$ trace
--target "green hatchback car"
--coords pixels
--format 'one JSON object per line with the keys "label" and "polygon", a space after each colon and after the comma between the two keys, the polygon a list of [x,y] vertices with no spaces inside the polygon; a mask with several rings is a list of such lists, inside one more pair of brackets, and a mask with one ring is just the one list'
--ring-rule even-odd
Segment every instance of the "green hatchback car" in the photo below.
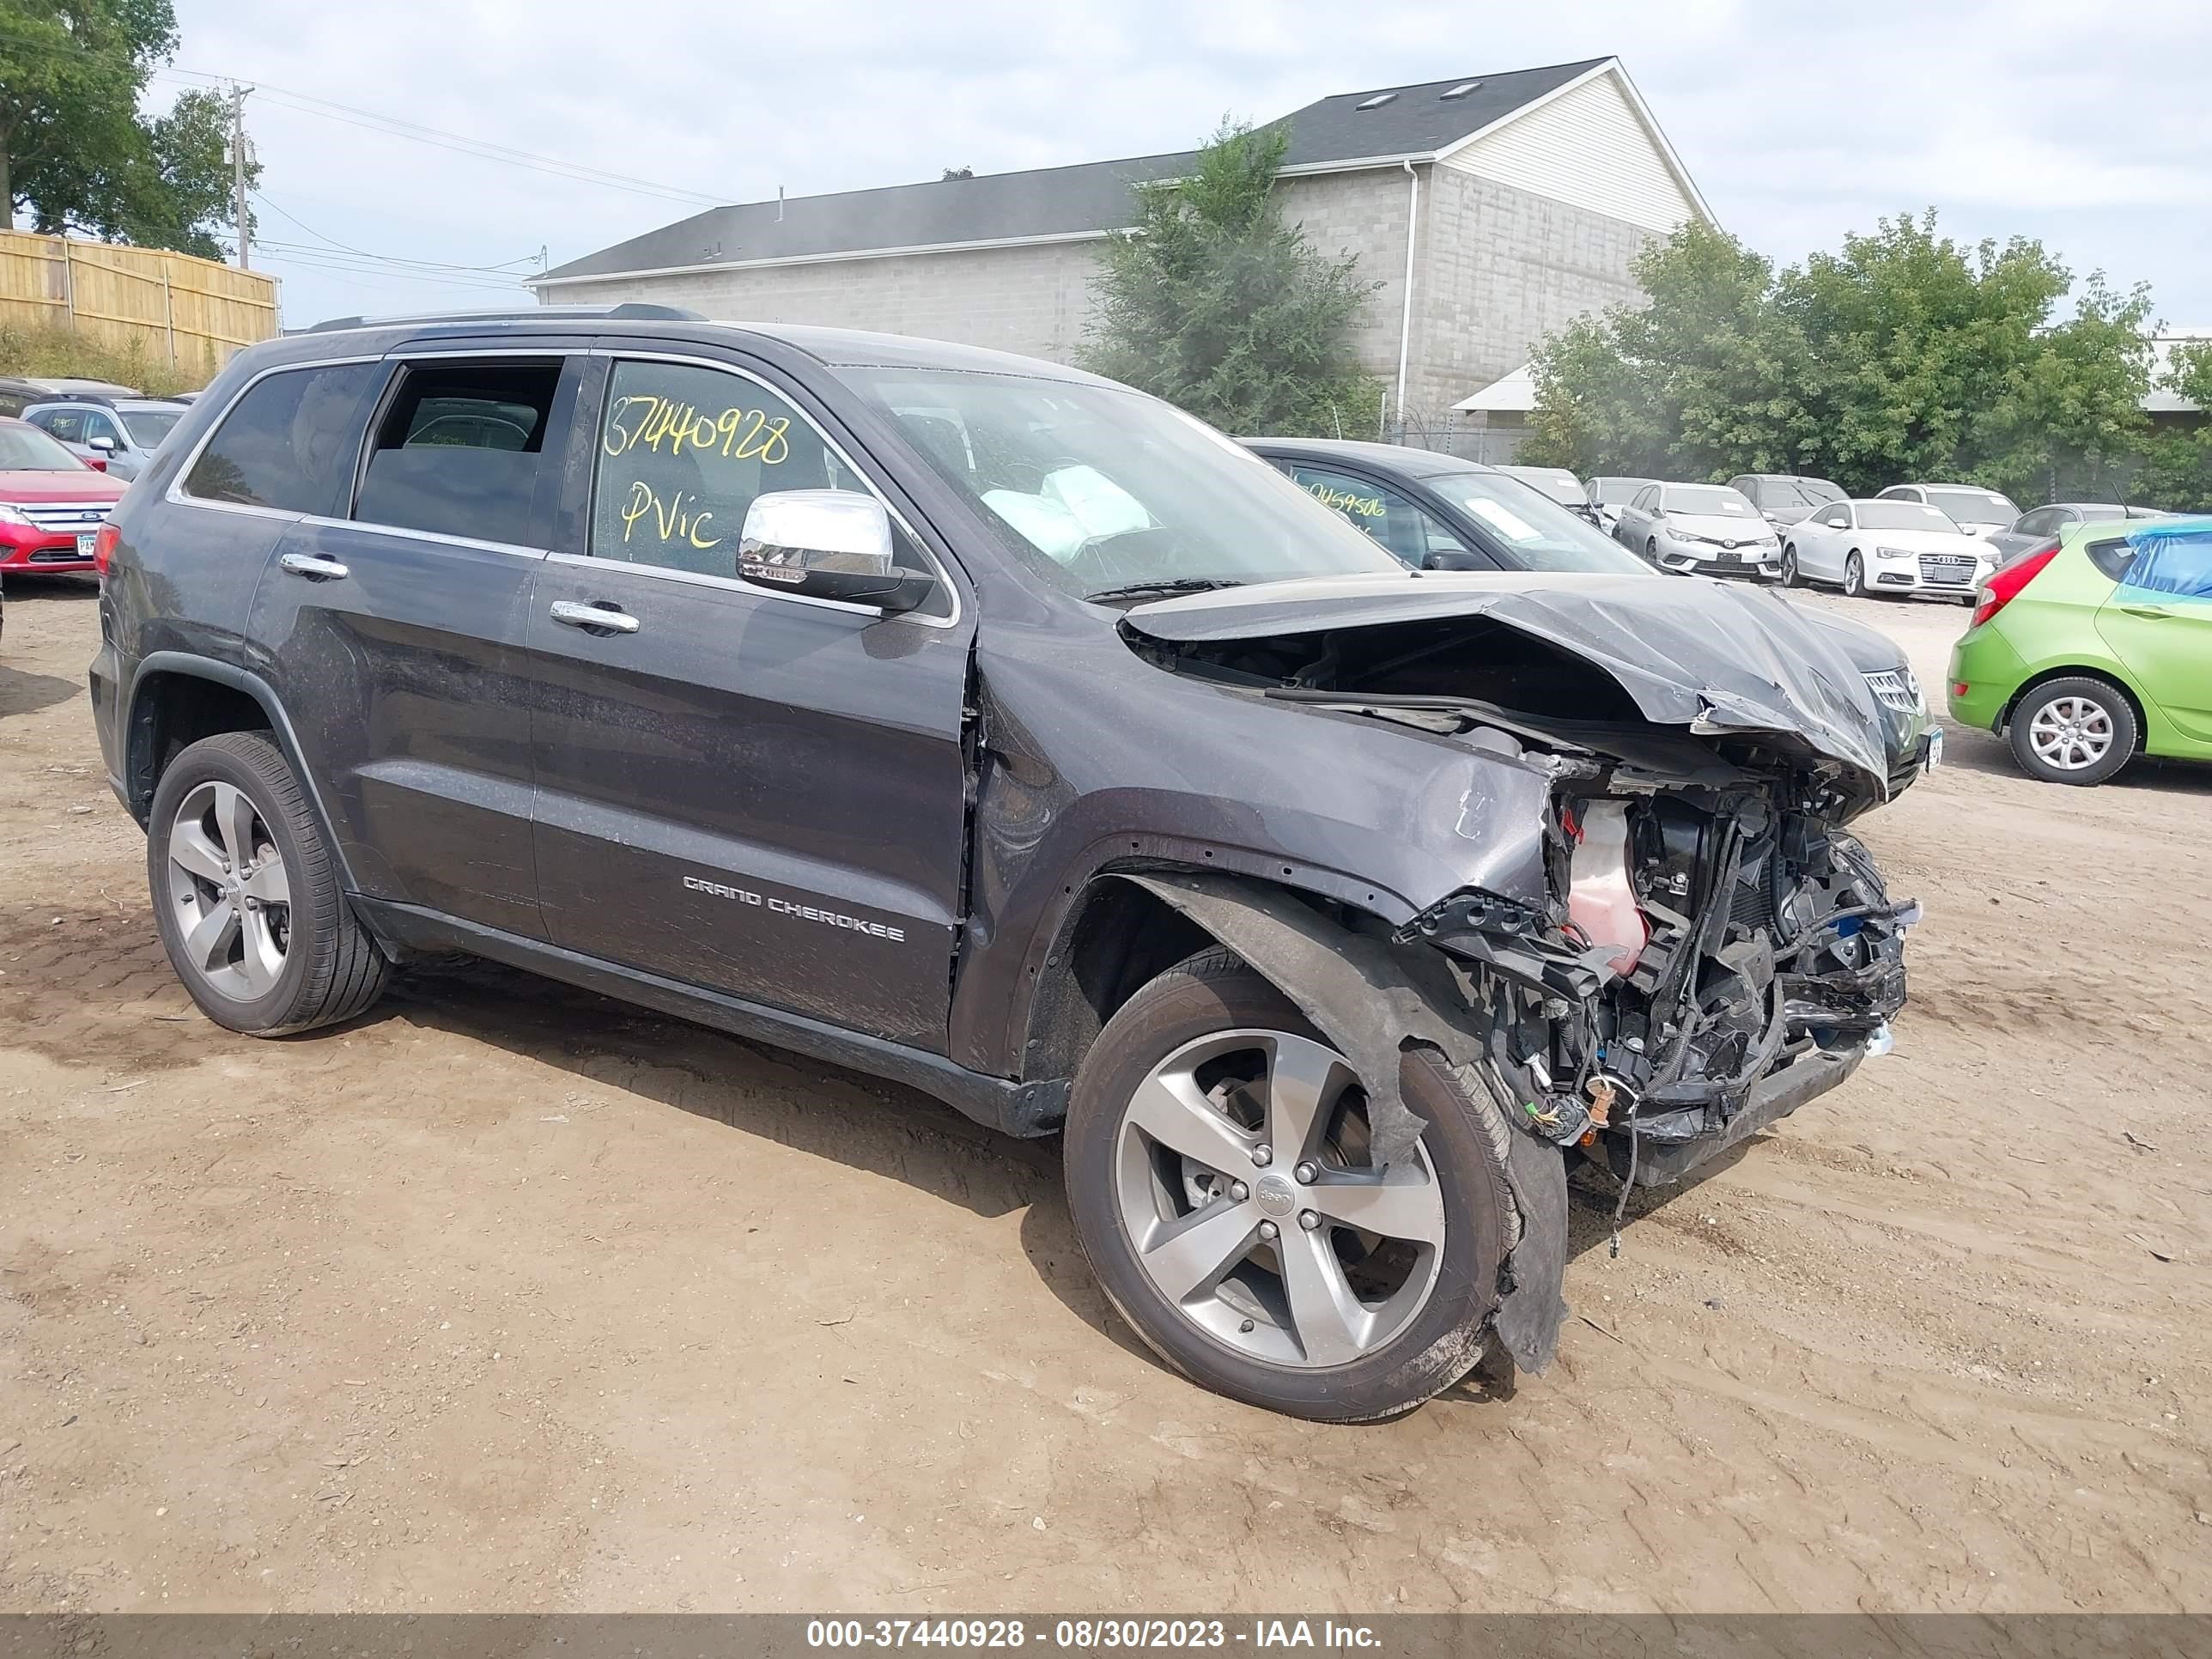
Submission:
{"label": "green hatchback car", "polygon": [[2212,761],[2212,517],[2070,525],[2056,541],[2017,556],[1984,580],[1970,627],[1953,648],[1948,705],[1957,721],[2005,735],[2022,769],[2043,781],[2087,786],[2110,779],[2138,754]]}

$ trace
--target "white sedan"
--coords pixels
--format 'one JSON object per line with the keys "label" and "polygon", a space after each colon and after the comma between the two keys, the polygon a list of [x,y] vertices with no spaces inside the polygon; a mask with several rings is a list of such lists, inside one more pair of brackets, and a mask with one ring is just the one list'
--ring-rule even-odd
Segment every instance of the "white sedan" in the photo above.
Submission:
{"label": "white sedan", "polygon": [[1836,583],[1849,595],[1900,593],[1972,600],[1976,586],[1994,570],[1997,559],[1986,540],[1967,533],[1937,507],[1890,499],[1838,501],[1790,527],[1782,551],[1781,576],[1785,586],[1815,581]]}

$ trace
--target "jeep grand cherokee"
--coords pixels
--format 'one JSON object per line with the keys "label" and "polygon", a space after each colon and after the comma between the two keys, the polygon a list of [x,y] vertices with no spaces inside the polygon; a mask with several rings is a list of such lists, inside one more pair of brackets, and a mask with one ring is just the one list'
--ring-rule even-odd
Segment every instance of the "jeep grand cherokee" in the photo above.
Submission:
{"label": "jeep grand cherokee", "polygon": [[1412,571],[1256,458],[1164,404],[1073,370],[963,347],[805,327],[734,327],[637,307],[327,327],[240,353],[121,504],[100,542],[102,642],[91,678],[112,786],[143,826],[160,936],[198,1007],[234,1030],[288,1033],[360,1016],[411,956],[464,950],[923,1088],[1011,1134],[1060,1133],[1074,1224],[1109,1296],[1160,1355],[1204,1385],[1283,1412],[1347,1421],[1407,1409],[1461,1377],[1489,1345],[1540,1369],[1559,1330],[1569,1160],[1594,1159],[1629,1186],[1668,1182],[1850,1075],[1904,999],[1900,939],[1909,921],[1846,826],[1890,788],[1880,708],[1837,638],[1772,592],[1594,574]]}

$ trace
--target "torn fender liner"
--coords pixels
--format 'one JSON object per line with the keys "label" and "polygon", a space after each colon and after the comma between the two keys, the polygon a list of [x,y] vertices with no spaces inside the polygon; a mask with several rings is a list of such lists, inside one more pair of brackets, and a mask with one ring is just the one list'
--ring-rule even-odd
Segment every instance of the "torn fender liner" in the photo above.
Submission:
{"label": "torn fender liner", "polygon": [[1888,772],[1883,714],[1837,631],[1771,592],[1731,583],[1626,574],[1526,573],[1410,573],[1407,575],[1320,578],[1255,585],[1140,605],[1127,612],[1124,626],[1154,639],[1186,644],[1464,618],[1501,624],[1590,662],[1616,679],[1647,719],[1706,736],[1771,732],[1793,736],[1815,750],[1870,775],[1877,799],[1887,793]]}
{"label": "torn fender liner", "polygon": [[1522,1133],[1509,1133],[1507,1176],[1522,1218],[1520,1241],[1509,1255],[1510,1285],[1492,1322],[1497,1335],[1521,1369],[1540,1374],[1554,1357],[1559,1329],[1569,1310],[1563,1295],[1563,1279],[1568,1246],[1568,1198],[1565,1152]]}
{"label": "torn fender liner", "polygon": [[1505,1085],[1469,1086],[1467,1074],[1492,1066],[1481,1039],[1445,1016],[1455,994],[1444,961],[1395,951],[1380,939],[1337,927],[1279,890],[1237,877],[1163,872],[1121,874],[1191,919],[1283,991],[1351,1061],[1368,1091],[1371,1160],[1379,1169],[1409,1152],[1426,1125],[1403,1099],[1399,1071],[1409,1048],[1431,1046],[1462,1075],[1462,1089],[1483,1118],[1481,1127],[1502,1153],[1507,1183],[1518,1213],[1506,1226],[1508,1283],[1492,1323],[1521,1368],[1540,1372],[1552,1357],[1566,1308],[1560,1292],[1568,1233],[1565,1161],[1561,1150],[1512,1131],[1496,1102]]}

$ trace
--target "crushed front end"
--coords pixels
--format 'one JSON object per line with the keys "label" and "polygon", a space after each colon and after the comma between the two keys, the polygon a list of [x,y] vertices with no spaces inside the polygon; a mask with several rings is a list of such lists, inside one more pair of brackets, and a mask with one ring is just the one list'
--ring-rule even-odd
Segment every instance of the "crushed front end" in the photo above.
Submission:
{"label": "crushed front end", "polygon": [[1425,940],[1467,966],[1474,994],[1486,1001],[1506,1075],[1526,1082],[1520,1127],[1603,1162],[1622,1180],[1667,1184],[1838,1083],[1888,1042],[1887,1021],[1905,1002],[1903,941],[1919,907],[1892,901],[1869,854],[1839,822],[1848,803],[1830,787],[1834,768],[1788,764],[1722,786],[1661,787],[1606,763],[1563,764],[1547,839],[1553,901],[1540,908],[1465,891],[1425,910],[1400,932],[1401,941]]}

